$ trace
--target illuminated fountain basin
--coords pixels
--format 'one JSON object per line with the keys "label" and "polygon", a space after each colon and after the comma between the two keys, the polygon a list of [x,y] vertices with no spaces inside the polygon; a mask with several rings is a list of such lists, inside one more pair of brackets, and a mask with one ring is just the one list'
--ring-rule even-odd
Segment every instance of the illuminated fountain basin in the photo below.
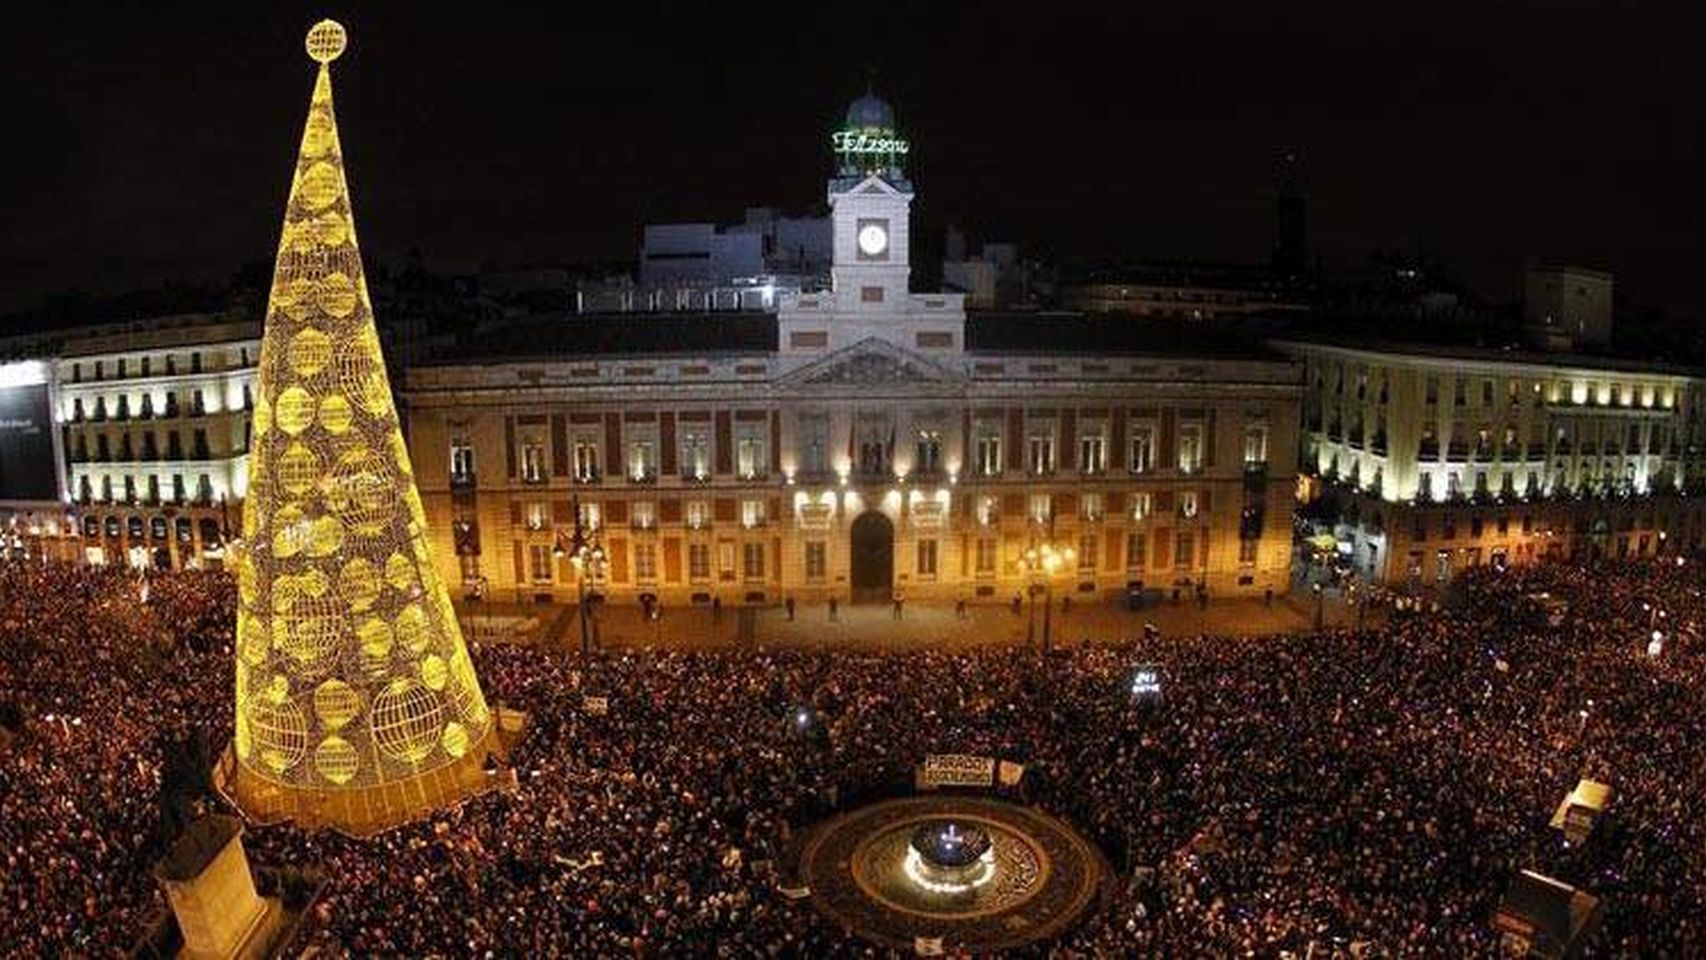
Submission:
{"label": "illuminated fountain basin", "polygon": [[963,894],[985,885],[996,876],[997,862],[994,839],[990,832],[974,824],[962,824],[954,819],[922,822],[912,833],[903,863],[903,870],[908,879],[925,890],[940,894]]}
{"label": "illuminated fountain basin", "polygon": [[1097,849],[1068,825],[1039,809],[979,796],[940,794],[888,800],[847,811],[811,828],[800,855],[799,874],[811,891],[812,904],[839,925],[878,945],[911,954],[917,937],[935,938],[978,955],[1053,939],[1083,916],[1101,889],[1108,868]]}

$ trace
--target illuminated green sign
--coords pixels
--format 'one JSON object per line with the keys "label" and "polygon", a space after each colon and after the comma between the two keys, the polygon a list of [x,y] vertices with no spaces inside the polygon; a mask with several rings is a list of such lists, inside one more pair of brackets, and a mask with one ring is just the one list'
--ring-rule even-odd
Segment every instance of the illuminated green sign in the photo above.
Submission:
{"label": "illuminated green sign", "polygon": [[904,155],[910,150],[908,141],[895,137],[877,135],[856,131],[838,131],[831,136],[836,152],[846,154],[883,154]]}

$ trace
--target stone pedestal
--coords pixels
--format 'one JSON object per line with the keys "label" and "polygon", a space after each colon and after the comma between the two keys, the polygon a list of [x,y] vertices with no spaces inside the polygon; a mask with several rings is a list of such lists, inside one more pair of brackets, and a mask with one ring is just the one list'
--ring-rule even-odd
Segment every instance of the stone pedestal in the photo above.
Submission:
{"label": "stone pedestal", "polygon": [[242,824],[237,818],[216,815],[202,818],[190,826],[155,868],[155,875],[165,891],[184,943],[180,956],[186,960],[224,960],[266,956],[273,920],[279,915],[278,904],[258,896],[242,843]]}

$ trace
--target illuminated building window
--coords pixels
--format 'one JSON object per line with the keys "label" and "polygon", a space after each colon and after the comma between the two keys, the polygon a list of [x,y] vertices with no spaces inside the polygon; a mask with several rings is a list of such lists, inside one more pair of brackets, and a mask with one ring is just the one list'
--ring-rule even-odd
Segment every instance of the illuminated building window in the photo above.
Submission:
{"label": "illuminated building window", "polygon": [[1130,451],[1129,468],[1132,473],[1146,473],[1154,467],[1155,435],[1153,427],[1145,425],[1133,426],[1130,442]]}
{"label": "illuminated building window", "polygon": [[767,445],[761,428],[743,427],[736,439],[736,465],[738,474],[742,479],[751,480],[761,478],[767,474]]}
{"label": "illuminated building window", "polygon": [[1268,458],[1268,441],[1269,431],[1266,424],[1251,424],[1246,427],[1244,441],[1244,460],[1246,467],[1265,464]]}
{"label": "illuminated building window", "polygon": [[1106,471],[1106,439],[1100,432],[1083,434],[1079,439],[1079,464],[1081,472],[1091,475],[1098,475]]}
{"label": "illuminated building window", "polygon": [[549,524],[549,513],[547,503],[538,501],[528,503],[526,510],[526,525],[529,530],[537,531],[545,529]]}
{"label": "illuminated building window", "polygon": [[1196,517],[1198,513],[1199,505],[1197,492],[1188,490],[1178,492],[1178,514],[1180,518],[1188,519]]}
{"label": "illuminated building window", "polygon": [[708,501],[698,500],[687,501],[685,508],[685,521],[688,528],[696,530],[704,528],[708,524],[710,513]]}
{"label": "illuminated building window", "polygon": [[579,521],[584,528],[589,531],[599,529],[602,523],[602,512],[600,504],[593,502],[582,502],[579,507],[580,512]]}
{"label": "illuminated building window", "polygon": [[1195,423],[1179,427],[1178,468],[1181,472],[1188,474],[1198,472],[1202,468],[1203,448],[1203,428]]}
{"label": "illuminated building window", "polygon": [[1241,565],[1254,565],[1257,560],[1259,544],[1259,538],[1241,538],[1239,542],[1239,561]]}
{"label": "illuminated building window", "polygon": [[749,529],[761,526],[766,522],[765,507],[765,501],[761,499],[746,499],[741,501],[741,518],[742,526]]}
{"label": "illuminated building window", "polygon": [[538,440],[529,439],[524,441],[522,449],[521,478],[524,482],[533,483],[543,483],[546,477],[545,468],[545,452],[542,444]]}
{"label": "illuminated building window", "polygon": [[1099,560],[1099,537],[1093,533],[1085,533],[1080,536],[1077,556],[1079,569],[1086,572],[1093,572],[1097,567]]}
{"label": "illuminated building window", "polygon": [[979,497],[976,512],[977,520],[981,525],[988,526],[996,522],[999,518],[999,496],[987,494]]}
{"label": "illuminated building window", "polygon": [[634,568],[636,581],[642,583],[654,582],[657,578],[656,563],[656,545],[648,542],[641,542],[634,545]]}
{"label": "illuminated building window", "polygon": [[1027,470],[1033,475],[1045,475],[1052,474],[1055,468],[1055,460],[1054,439],[1052,435],[1042,434],[1033,434],[1027,438]]}
{"label": "illuminated building window", "polygon": [[1038,523],[1046,523],[1052,518],[1052,497],[1047,493],[1029,495],[1029,514],[1032,521]]}
{"label": "illuminated building window", "polygon": [[573,474],[575,481],[585,483],[595,482],[600,478],[599,455],[599,443],[595,438],[587,436],[578,436],[573,441],[572,453]]}
{"label": "illuminated building window", "polygon": [[702,480],[709,476],[710,468],[710,448],[708,438],[704,433],[689,429],[681,435],[680,449],[683,476],[690,479]]}
{"label": "illuminated building window", "polygon": [[656,511],[656,504],[651,501],[637,501],[632,504],[632,526],[636,529],[651,529],[655,527],[657,522]]}
{"label": "illuminated building window", "polygon": [[918,432],[915,445],[915,458],[914,469],[918,474],[929,475],[937,473],[941,468],[941,436],[938,431],[927,430]]}
{"label": "illuminated building window", "polygon": [[801,455],[800,468],[807,475],[827,473],[829,469],[827,457],[827,444],[828,423],[826,418],[815,416],[802,419],[800,423],[800,451]]}
{"label": "illuminated building window", "polygon": [[986,432],[979,435],[976,442],[977,464],[978,475],[989,477],[998,476],[1002,471],[1002,458],[1001,439],[998,433]]}
{"label": "illuminated building window", "polygon": [[805,545],[805,574],[808,582],[823,582],[826,578],[826,544],[822,541],[808,541]]}
{"label": "illuminated building window", "polygon": [[694,543],[689,545],[688,551],[689,565],[689,578],[696,583],[702,583],[710,580],[711,574],[711,564],[710,545],[703,543]]}
{"label": "illuminated building window", "polygon": [[657,471],[656,444],[651,438],[630,441],[628,467],[630,480],[640,483],[655,481]]}
{"label": "illuminated building window", "polygon": [[1100,492],[1089,492],[1083,494],[1080,499],[1080,515],[1082,519],[1092,522],[1101,520],[1104,514],[1103,497]]}
{"label": "illuminated building window", "polygon": [[1131,494],[1131,520],[1140,522],[1146,520],[1152,512],[1152,495],[1148,492],[1141,491]]}
{"label": "illuminated building window", "polygon": [[474,449],[470,441],[464,438],[456,438],[451,441],[450,452],[450,474],[453,483],[464,483],[471,482],[475,476],[475,458]]}
{"label": "illuminated building window", "polygon": [[983,537],[976,541],[974,570],[978,576],[991,576],[996,572],[998,544],[996,539],[989,537]]}

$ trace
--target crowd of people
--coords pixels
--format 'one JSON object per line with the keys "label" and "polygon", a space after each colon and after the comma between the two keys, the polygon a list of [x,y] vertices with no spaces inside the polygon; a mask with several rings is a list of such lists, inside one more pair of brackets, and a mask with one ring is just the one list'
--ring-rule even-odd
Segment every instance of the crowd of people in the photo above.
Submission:
{"label": "crowd of people", "polygon": [[[1104,849],[1113,868],[1106,898],[1070,934],[1022,954],[1062,958],[1146,956],[1495,956],[1492,915],[1516,871],[1531,867],[1602,896],[1607,913],[1589,956],[1686,956],[1706,939],[1706,666],[1697,632],[1706,618],[1701,565],[1667,560],[1469,571],[1440,611],[1395,613],[1377,625],[1270,638],[1148,637],[1069,646],[1046,662],[1008,650],[866,654],[806,649],[572,654],[491,645],[475,653],[487,697],[529,710],[530,729],[512,757],[519,786],[366,841],[278,826],[248,832],[251,861],[317,865],[327,882],[299,944],[332,956],[865,957],[885,954],[779,890],[802,832],[832,811],[903,789],[924,752],[986,754],[1025,764],[1024,797],[1075,825]],[[25,956],[124,953],[160,900],[149,871],[163,849],[156,799],[167,754],[199,728],[216,743],[229,738],[233,585],[215,572],[150,576],[146,596],[134,572],[65,567],[0,567],[0,698],[18,730],[0,749],[0,944]],[[1589,841],[1571,847],[1547,824],[1559,801],[1585,775],[1613,785],[1615,798]],[[1129,681],[1138,664],[1159,667],[1160,698],[1134,700]],[[1569,607],[1561,627],[1547,621],[1560,601]]]}

